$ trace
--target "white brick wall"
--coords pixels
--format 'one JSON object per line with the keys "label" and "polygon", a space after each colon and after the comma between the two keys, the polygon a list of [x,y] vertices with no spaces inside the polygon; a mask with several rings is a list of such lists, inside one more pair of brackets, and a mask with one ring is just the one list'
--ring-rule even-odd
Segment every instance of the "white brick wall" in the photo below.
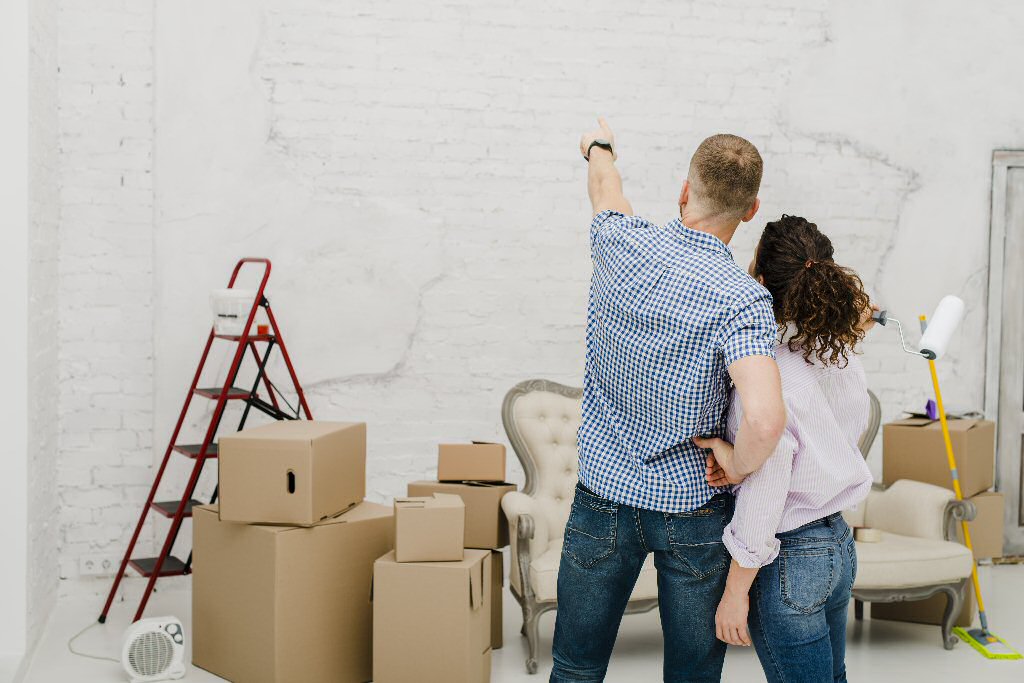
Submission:
{"label": "white brick wall", "polygon": [[[370,424],[369,491],[379,500],[401,491],[406,480],[431,474],[437,440],[503,437],[497,410],[505,390],[520,379],[543,376],[570,383],[580,382],[587,279],[585,169],[575,147],[580,131],[603,113],[617,129],[627,193],[638,211],[658,220],[670,219],[689,155],[702,137],[725,130],[748,136],[767,160],[762,212],[736,239],[738,258],[746,260],[763,223],[785,211],[809,216],[833,237],[840,259],[858,268],[879,299],[905,320],[930,310],[944,292],[960,293],[974,308],[943,372],[952,405],[979,407],[982,394],[985,270],[990,153],[994,147],[1024,147],[1024,131],[1014,125],[1024,94],[1007,87],[1024,49],[1004,33],[1024,18],[1011,1],[953,31],[940,18],[958,8],[952,1],[900,4],[873,0],[848,8],[811,0],[614,3],[518,3],[291,0],[157,3],[154,17],[146,3],[62,1],[61,23],[76,29],[61,48],[63,207],[61,267],[61,418],[62,576],[74,576],[84,554],[116,558],[125,545],[155,458],[162,454],[208,325],[207,292],[223,283],[238,256],[266,254],[275,260],[270,292],[317,418],[366,419]],[[865,361],[888,417],[925,401],[927,373],[883,329],[868,346]],[[993,57],[982,71],[945,55],[953,43]],[[971,102],[941,107],[934,98],[952,83],[970,83]],[[197,409],[187,427],[194,438],[205,416]],[[188,463],[176,463],[172,483],[181,483]],[[999,106],[982,106],[990,92],[999,92]]]}
{"label": "white brick wall", "polygon": [[[78,577],[80,560],[92,556],[108,558],[123,552],[132,518],[140,511],[152,464],[152,271],[153,247],[152,198],[153,96],[152,3],[129,0],[59,0],[61,222],[59,276],[60,463],[58,481],[60,497],[60,576]],[[144,533],[140,550],[148,553],[152,539]]]}
{"label": "white brick wall", "polygon": [[58,377],[57,373],[58,287],[57,259],[60,206],[59,185],[57,35],[57,0],[38,0],[30,4],[29,108],[31,121],[29,147],[30,239],[28,344],[29,354],[28,530],[27,642],[32,645],[40,633],[57,595],[59,510],[57,487],[58,439]]}

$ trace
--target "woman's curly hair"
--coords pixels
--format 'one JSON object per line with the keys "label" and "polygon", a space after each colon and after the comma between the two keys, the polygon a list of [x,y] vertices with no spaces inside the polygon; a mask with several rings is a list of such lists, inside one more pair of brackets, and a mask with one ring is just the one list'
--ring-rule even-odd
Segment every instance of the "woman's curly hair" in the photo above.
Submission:
{"label": "woman's curly hair", "polygon": [[812,223],[801,217],[784,215],[780,219],[767,224],[757,247],[754,260],[754,276],[760,278],[771,294],[777,323],[790,326],[789,348],[794,351],[801,350],[809,363],[813,355],[823,364],[844,367],[865,333],[861,326],[861,319],[870,306],[870,300],[856,272],[834,263],[832,242]]}

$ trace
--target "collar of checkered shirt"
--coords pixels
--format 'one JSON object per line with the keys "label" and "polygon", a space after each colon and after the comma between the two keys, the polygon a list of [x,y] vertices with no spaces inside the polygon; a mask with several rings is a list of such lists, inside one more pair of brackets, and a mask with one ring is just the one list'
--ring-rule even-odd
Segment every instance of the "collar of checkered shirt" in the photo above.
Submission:
{"label": "collar of checkered shirt", "polygon": [[685,226],[678,217],[669,223],[669,227],[679,233],[687,241],[699,247],[711,250],[733,258],[733,254],[729,246],[717,237],[708,233],[692,229]]}

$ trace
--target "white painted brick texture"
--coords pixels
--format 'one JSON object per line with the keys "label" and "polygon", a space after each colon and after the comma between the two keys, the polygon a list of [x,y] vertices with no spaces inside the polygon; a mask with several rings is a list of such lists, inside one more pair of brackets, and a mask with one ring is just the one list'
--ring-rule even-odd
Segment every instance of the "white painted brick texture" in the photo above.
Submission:
{"label": "white painted brick texture", "polygon": [[[152,260],[153,256],[152,191],[152,39],[153,3],[127,0],[60,0],[59,98],[61,210],[59,272],[59,392],[60,464],[57,482],[60,499],[60,576],[77,578],[82,557],[118,555],[125,545],[131,521],[139,512],[152,471]],[[141,539],[141,550],[149,553],[152,545],[148,529]]]}
{"label": "white painted brick texture", "polygon": [[58,125],[58,20],[56,0],[39,0],[30,4],[30,137],[29,141],[30,209],[29,319],[28,323],[29,373],[28,559],[28,643],[35,643],[57,596],[59,525],[59,508],[57,479],[58,457],[58,258],[58,230],[60,211]]}
{"label": "white painted brick texture", "polygon": [[[366,420],[370,424],[369,496],[381,501],[403,490],[406,480],[432,475],[438,440],[504,439],[498,412],[506,389],[528,377],[580,383],[589,263],[584,165],[574,144],[599,113],[616,127],[626,190],[636,210],[658,221],[670,220],[690,153],[704,136],[726,130],[750,137],[766,157],[762,212],[736,239],[737,258],[747,260],[763,223],[783,212],[807,215],[832,236],[840,260],[858,269],[878,299],[909,320],[951,290],[975,308],[942,371],[953,404],[977,407],[982,394],[983,303],[990,149],[1024,144],[1009,115],[992,114],[968,131],[942,111],[906,118],[915,102],[957,80],[980,75],[931,69],[946,28],[931,22],[905,63],[887,70],[890,80],[862,75],[854,66],[918,35],[906,17],[935,15],[934,5],[916,1],[914,13],[874,0],[848,10],[819,0],[544,3],[281,0],[141,3],[62,0],[61,84],[62,210],[60,307],[62,576],[73,577],[83,555],[119,556],[172,427],[209,324],[207,292],[223,285],[237,257],[264,254],[275,260],[270,293],[317,418]],[[866,350],[865,363],[888,418],[928,396],[927,371],[899,351],[889,331],[879,331]],[[976,44],[1000,27],[995,13],[960,38]],[[1010,79],[1018,48],[984,79]],[[198,436],[206,414],[197,408],[186,426],[186,439]],[[905,37],[880,45],[873,38],[880,25]],[[182,483],[188,463],[175,463],[167,493]],[[1006,112],[1019,111],[1024,96],[1007,94]]]}

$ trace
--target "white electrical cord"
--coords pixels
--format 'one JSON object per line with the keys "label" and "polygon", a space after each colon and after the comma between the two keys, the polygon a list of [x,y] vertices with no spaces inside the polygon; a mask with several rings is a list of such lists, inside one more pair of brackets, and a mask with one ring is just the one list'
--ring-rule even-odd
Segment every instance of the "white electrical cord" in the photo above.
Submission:
{"label": "white electrical cord", "polygon": [[105,656],[88,654],[88,653],[77,651],[74,649],[73,645],[76,640],[90,629],[98,625],[99,621],[94,621],[81,630],[68,641],[67,645],[69,652],[75,655],[96,660],[109,661],[115,662],[120,664],[121,660],[116,658]]}

